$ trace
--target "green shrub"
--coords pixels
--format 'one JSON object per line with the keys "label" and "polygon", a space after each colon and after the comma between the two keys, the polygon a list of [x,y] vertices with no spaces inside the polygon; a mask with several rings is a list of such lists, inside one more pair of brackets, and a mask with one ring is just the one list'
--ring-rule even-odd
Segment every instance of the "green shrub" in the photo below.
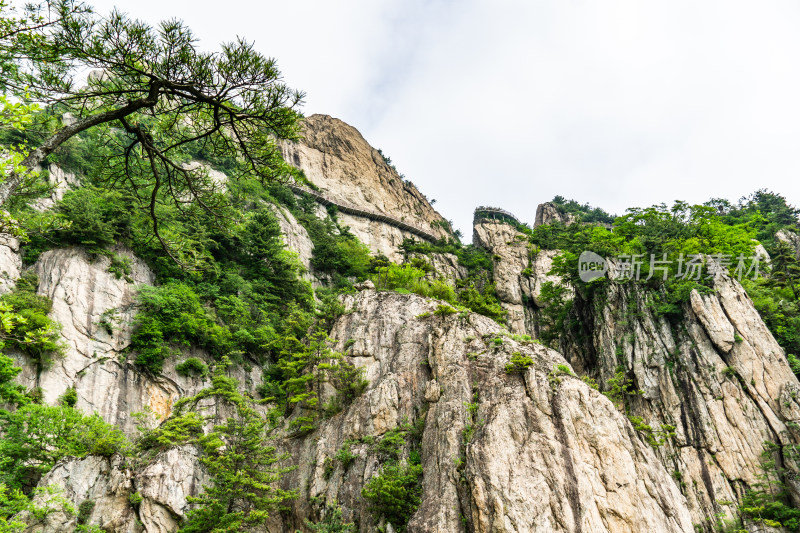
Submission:
{"label": "green shrub", "polygon": [[335,459],[339,461],[342,465],[343,470],[347,470],[348,467],[354,462],[358,455],[352,453],[351,448],[351,444],[347,442],[336,452]]}
{"label": "green shrub", "polygon": [[599,386],[596,380],[593,378],[589,376],[583,375],[585,376],[581,376],[581,380],[585,383],[591,388],[595,390],[599,390]]}
{"label": "green shrub", "polygon": [[405,531],[406,524],[421,503],[422,488],[421,484],[422,466],[417,464],[397,463],[388,463],[382,467],[379,474],[369,480],[362,490],[361,494],[367,502],[371,512],[383,517],[394,526],[397,531]]}
{"label": "green shrub", "polygon": [[20,350],[30,356],[41,369],[47,367],[54,357],[63,355],[65,349],[60,339],[60,326],[48,316],[52,308],[52,301],[44,296],[37,295],[38,278],[34,272],[25,272],[18,280],[15,287],[11,292],[0,297],[0,318],[4,330],[3,335],[6,344]]}
{"label": "green shrub", "polygon": [[78,508],[77,523],[79,525],[85,525],[88,521],[91,516],[93,510],[95,506],[95,500],[86,500],[82,501]]}
{"label": "green shrub", "polygon": [[194,357],[190,357],[180,364],[176,365],[175,369],[178,374],[185,377],[192,376],[206,377],[209,371],[207,366],[201,359]]}
{"label": "green shrub", "polygon": [[507,374],[518,373],[523,373],[528,368],[534,365],[532,358],[526,355],[522,355],[518,352],[515,352],[511,357],[509,363],[505,365],[505,371]]}
{"label": "green shrub", "polygon": [[561,382],[561,376],[565,375],[570,376],[576,376],[571,370],[569,366],[562,364],[554,365],[552,370],[548,375],[548,380],[554,391]]}
{"label": "green shrub", "polygon": [[392,290],[404,289],[416,294],[426,297],[442,300],[455,305],[457,301],[454,289],[444,281],[438,279],[432,280],[425,279],[426,272],[407,264],[403,265],[390,264],[389,266],[378,268],[372,279],[377,289]]}
{"label": "green shrub", "polygon": [[796,356],[792,354],[788,354],[787,357],[788,362],[792,371],[795,375],[800,376],[800,360]]}
{"label": "green shrub", "polygon": [[378,455],[384,460],[395,460],[399,459],[406,444],[406,440],[405,439],[407,432],[403,427],[397,427],[387,432],[379,442],[376,448]]}
{"label": "green shrub", "polygon": [[91,454],[109,456],[115,453],[128,453],[129,443],[120,429],[105,422],[97,415],[87,417],[75,408],[67,406],[51,406],[28,403],[14,412],[0,412],[0,430],[4,436],[0,441],[0,482],[15,488],[29,487],[54,466],[56,462],[67,455],[81,457]]}
{"label": "green shrub", "polygon": [[647,441],[651,446],[656,447],[662,446],[667,440],[675,436],[675,426],[665,424],[661,424],[660,429],[653,429],[651,425],[645,423],[643,418],[636,416],[629,416],[629,418],[634,427],[634,429],[644,434]]}
{"label": "green shrub", "polygon": [[615,375],[609,379],[607,386],[607,390],[603,392],[614,404],[619,409],[627,409],[626,403],[629,397],[643,394],[643,391],[636,389],[633,383],[633,380],[627,377],[624,367],[620,366],[616,369]]}
{"label": "green shrub", "polygon": [[457,313],[458,311],[452,307],[448,305],[442,305],[440,304],[434,312],[434,315],[442,317],[448,316]]}
{"label": "green shrub", "polygon": [[162,370],[163,362],[175,352],[173,345],[186,348],[195,346],[206,349],[212,354],[222,354],[230,343],[230,331],[214,322],[213,315],[202,305],[198,296],[189,286],[174,282],[158,287],[142,286],[139,293],[140,309],[135,320],[131,343],[131,348],[138,353],[134,363],[156,374]]}
{"label": "green shrub", "polygon": [[775,527],[783,527],[787,530],[795,533],[800,532],[800,510],[794,506],[789,489],[782,480],[785,470],[779,466],[783,462],[776,459],[782,455],[796,457],[799,450],[797,445],[791,445],[782,450],[775,443],[765,442],[762,457],[762,474],[759,481],[753,484],[743,496],[739,510],[742,516],[754,522],[758,522]]}
{"label": "green shrub", "polygon": [[69,387],[59,399],[59,404],[63,406],[73,407],[77,404],[78,396],[75,387]]}
{"label": "green shrub", "polygon": [[316,523],[306,520],[304,524],[314,533],[356,533],[357,530],[353,522],[344,522],[341,508],[335,502],[332,504],[326,504],[322,520]]}

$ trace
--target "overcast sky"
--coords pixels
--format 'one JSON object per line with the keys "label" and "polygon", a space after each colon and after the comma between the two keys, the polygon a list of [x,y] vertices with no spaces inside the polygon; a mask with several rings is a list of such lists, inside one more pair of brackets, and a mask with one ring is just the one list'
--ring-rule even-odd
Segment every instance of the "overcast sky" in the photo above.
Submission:
{"label": "overcast sky", "polygon": [[114,7],[154,23],[163,18],[182,17],[201,39],[204,49],[241,36],[253,41],[261,52],[277,58],[288,84],[307,92],[304,114],[325,113],[354,125],[374,147],[381,148],[394,162],[470,240],[472,211],[476,205],[495,205],[514,212],[522,221],[533,222],[536,205],[558,194],[620,213],[626,208],[682,199],[699,203],[716,196],[735,200],[760,188],[772,189],[800,205],[800,3],[795,1],[677,0],[424,1],[420,0],[280,1],[88,0],[102,13]]}

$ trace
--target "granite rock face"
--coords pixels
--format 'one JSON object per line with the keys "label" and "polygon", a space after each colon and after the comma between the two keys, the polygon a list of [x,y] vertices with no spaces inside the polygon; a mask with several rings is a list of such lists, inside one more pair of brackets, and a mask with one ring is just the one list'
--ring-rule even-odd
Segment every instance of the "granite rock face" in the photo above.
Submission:
{"label": "granite rock face", "polygon": [[52,188],[49,196],[35,201],[33,204],[33,208],[39,211],[44,211],[53,207],[57,202],[61,200],[66,192],[71,189],[77,188],[80,184],[79,178],[73,172],[64,171],[59,165],[51,164],[48,170],[48,182]]}
{"label": "granite rock face", "polygon": [[[135,433],[135,422],[130,414],[145,411],[152,412],[156,420],[162,420],[170,414],[175,401],[183,396],[194,394],[209,384],[201,378],[181,376],[174,369],[182,361],[170,358],[159,376],[141,372],[132,364],[133,355],[125,351],[130,343],[136,308],[136,295],[140,286],[154,283],[153,275],[143,262],[121,247],[115,253],[129,260],[131,274],[123,275],[109,271],[110,259],[106,257],[91,258],[86,252],[76,248],[63,248],[45,252],[33,267],[39,278],[39,294],[49,297],[54,302],[50,316],[61,325],[61,336],[66,353],[45,368],[39,368],[22,355],[17,355],[18,364],[24,369],[18,380],[28,388],[41,387],[44,402],[53,404],[70,388],[75,388],[78,397],[76,406],[87,413],[98,413],[108,422],[118,425],[128,434]],[[260,383],[262,378],[260,368],[238,368],[235,377],[248,386]],[[201,353],[192,353],[199,358],[206,357]]]}
{"label": "granite rock face", "polygon": [[559,210],[557,205],[548,201],[547,203],[539,204],[537,207],[535,218],[534,227],[560,222],[566,225],[573,223],[575,219],[574,215],[567,213],[563,213]]}
{"label": "granite rock face", "polygon": [[493,273],[497,294],[502,306],[508,313],[507,322],[512,333],[538,336],[536,311],[545,305],[541,298],[542,287],[546,282],[560,283],[560,277],[550,274],[553,259],[559,252],[552,250],[538,250],[530,245],[526,236],[511,226],[501,222],[481,221],[473,226],[473,242],[492,253],[494,257]]}
{"label": "granite rock face", "polygon": [[664,465],[679,478],[695,523],[701,523],[716,513],[734,516],[736,505],[746,489],[759,481],[765,440],[781,445],[798,443],[798,433],[792,426],[800,421],[800,384],[788,365],[785,355],[767,328],[741,285],[723,272],[715,280],[713,293],[702,295],[694,291],[677,321],[655,314],[650,295],[634,284],[611,284],[603,304],[588,304],[576,298],[574,304],[584,319],[581,330],[562,337],[562,352],[579,373],[592,375],[600,383],[608,383],[620,369],[643,394],[628,398],[630,414],[657,428],[663,423],[675,426],[675,437],[657,451]]}
{"label": "granite rock face", "polygon": [[[197,453],[192,447],[177,447],[163,453],[137,471],[131,468],[125,459],[119,455],[108,457],[90,456],[82,459],[66,458],[55,466],[42,480],[39,485],[56,488],[57,494],[78,510],[83,502],[90,502],[90,511],[82,519],[85,523],[109,531],[131,533],[170,533],[176,531],[189,508],[186,496],[197,495],[209,480],[198,460]],[[78,516],[59,510],[40,521],[26,513],[20,516],[30,525],[26,531],[41,533],[56,533],[74,530],[77,525]],[[49,495],[44,494],[35,498],[34,503],[44,507]]]}
{"label": "granite rock face", "polygon": [[[277,442],[297,466],[280,483],[299,492],[287,511],[273,515],[266,529],[270,532],[306,531],[305,519],[319,520],[325,503],[341,505],[346,520],[357,522],[361,533],[398,528],[371,513],[360,492],[385,462],[377,443],[399,428],[407,428],[405,458],[413,440],[423,467],[422,502],[408,523],[408,531],[501,532],[689,532],[719,515],[733,516],[745,490],[759,480],[764,441],[785,445],[800,443],[800,384],[741,284],[720,272],[710,290],[692,293],[687,303],[666,317],[654,303],[652,293],[633,283],[609,283],[603,299],[584,301],[579,291],[571,292],[576,327],[564,331],[558,346],[546,347],[518,335],[540,336],[538,314],[549,303],[541,296],[545,283],[560,281],[550,273],[557,251],[535,249],[524,234],[504,223],[481,221],[474,228],[474,242],[494,255],[493,278],[508,319],[505,327],[475,313],[435,313],[442,303],[410,294],[379,291],[367,280],[341,299],[347,311],[334,321],[330,334],[334,347],[363,370],[369,384],[364,392],[333,416],[320,418],[315,432],[284,437]],[[160,375],[139,372],[128,349],[135,320],[137,291],[156,282],[144,263],[122,247],[114,251],[131,266],[129,275],[114,273],[109,258],[93,258],[77,248],[46,251],[33,268],[40,278],[39,293],[53,299],[52,317],[61,324],[65,356],[40,369],[18,353],[23,385],[42,388],[45,402],[53,404],[71,386],[78,392],[77,407],[134,433],[133,412],[151,410],[154,424],[170,415],[175,401],[209,386],[207,379],[179,376],[172,357]],[[94,501],[86,523],[117,532],[175,532],[189,508],[188,500],[210,482],[192,447],[176,447],[144,462],[112,457],[65,458],[41,480],[40,486],[61,487],[63,496],[75,506]],[[331,117],[315,115],[306,119],[304,141],[282,145],[287,160],[304,171],[309,180],[332,196],[426,226],[443,238],[442,219],[415,188],[403,180],[355,129]],[[373,250],[398,261],[405,258],[396,248],[408,234],[386,223],[340,214],[338,219]],[[288,211],[274,207],[285,240],[315,287],[325,282],[312,276],[313,244],[307,232]],[[9,291],[23,270],[17,242],[0,243],[0,291]],[[417,256],[431,265],[431,274],[454,283],[469,274],[452,254]],[[578,376],[592,377],[604,391],[620,372],[640,392],[618,406]],[[61,513],[40,522],[28,515],[29,531],[74,531],[76,517]],[[257,390],[264,369],[255,364],[236,366],[231,372],[247,391]],[[674,426],[674,437],[653,447],[641,424]],[[574,222],[551,204],[541,204],[535,223]],[[355,457],[346,465],[335,456],[347,445]],[[800,485],[789,479],[792,496],[800,501]],[[332,389],[322,386],[320,404],[331,399]],[[512,357],[528,362],[507,372]],[[210,357],[191,350],[180,357]],[[762,526],[749,524],[750,531],[767,531]]]}
{"label": "granite rock face", "polygon": [[[305,119],[303,129],[303,139],[296,143],[283,143],[281,147],[285,160],[303,171],[307,179],[331,197],[358,206],[364,206],[425,229],[440,237],[450,236],[440,225],[444,220],[433,208],[428,200],[416,187],[401,176],[387,163],[379,152],[368,144],[356,129],[339,120],[326,115],[313,115]],[[401,261],[396,247],[406,238],[414,238],[412,234],[382,222],[340,212],[337,217],[355,235],[374,252],[382,253],[395,262]]]}
{"label": "granite rock face", "polygon": [[[349,520],[357,519],[363,531],[373,531],[376,526],[360,496],[360,489],[380,468],[375,447],[360,443],[351,448],[358,458],[346,469],[339,464],[327,475],[324,466],[346,442],[369,436],[381,436],[407,420],[413,423],[424,416],[420,457],[424,468],[422,504],[409,522],[408,531],[691,531],[691,522],[685,498],[656,455],[609,400],[572,375],[552,376],[554,366],[567,364],[559,353],[534,343],[520,344],[505,335],[495,322],[478,315],[438,317],[423,315],[435,309],[436,303],[416,296],[364,290],[344,301],[351,311],[338,320],[331,332],[340,350],[351,338],[350,360],[364,369],[371,384],[365,393],[343,412],[322,423],[314,438],[295,441],[289,450],[301,466],[285,480],[287,486],[308,487],[293,504],[293,521],[284,525],[284,532],[300,526],[300,519],[316,514],[320,500],[341,504]],[[507,374],[504,369],[513,352],[530,356],[534,364],[521,374]],[[465,445],[465,432],[472,431]],[[492,339],[503,338],[501,346]]]}

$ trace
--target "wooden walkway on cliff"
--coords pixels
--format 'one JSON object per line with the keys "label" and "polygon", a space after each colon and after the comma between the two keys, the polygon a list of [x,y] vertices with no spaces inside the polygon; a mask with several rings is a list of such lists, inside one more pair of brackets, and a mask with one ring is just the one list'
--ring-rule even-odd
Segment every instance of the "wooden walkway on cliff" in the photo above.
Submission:
{"label": "wooden walkway on cliff", "polygon": [[519,220],[511,213],[500,208],[485,206],[478,206],[474,212],[474,220],[485,219],[496,220],[505,222],[512,221],[516,224],[521,224]]}
{"label": "wooden walkway on cliff", "polygon": [[356,216],[358,216],[385,223],[434,243],[441,239],[434,234],[420,227],[380,212],[363,207],[359,207],[349,203],[333,198],[327,194],[294,184],[287,185],[295,192],[309,195],[314,198],[317,202],[327,206],[330,205],[336,206],[340,212]]}

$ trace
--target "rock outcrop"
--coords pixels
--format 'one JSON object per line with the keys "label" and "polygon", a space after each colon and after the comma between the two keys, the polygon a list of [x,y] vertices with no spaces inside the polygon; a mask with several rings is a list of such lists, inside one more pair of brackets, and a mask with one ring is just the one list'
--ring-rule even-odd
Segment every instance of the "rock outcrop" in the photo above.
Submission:
{"label": "rock outcrop", "polygon": [[511,331],[517,334],[529,334],[538,337],[538,328],[535,311],[545,305],[541,298],[542,286],[548,282],[559,282],[560,278],[550,274],[553,259],[559,252],[551,250],[538,250],[530,245],[526,236],[510,225],[502,222],[481,221],[474,225],[473,242],[493,254],[494,258],[493,273],[497,294],[502,306],[508,313],[507,322]]}
{"label": "rock outcrop", "polygon": [[18,239],[8,236],[0,237],[0,295],[8,292],[14,288],[16,280],[20,277],[23,267],[22,260],[19,253],[19,243]]}
{"label": "rock outcrop", "polygon": [[[326,115],[312,115],[304,120],[303,137],[298,143],[283,143],[281,147],[285,160],[303,171],[308,180],[334,199],[339,199],[351,204],[364,206],[420,227],[426,228],[439,237],[446,237],[450,234],[440,226],[445,220],[433,208],[425,196],[387,164],[382,155],[368,144],[356,129],[339,120]],[[374,252],[382,253],[394,261],[399,262],[400,258],[396,247],[406,238],[413,238],[412,234],[382,222],[347,214],[341,213],[337,216],[345,226]]]}
{"label": "rock outcrop", "polygon": [[311,262],[313,255],[314,245],[307,231],[295,218],[290,211],[282,207],[273,205],[272,208],[278,221],[286,248],[297,255],[300,262],[304,270],[303,277],[312,283],[315,288],[321,285],[319,280],[313,273]]}
{"label": "rock outcrop", "polygon": [[556,204],[549,202],[537,205],[534,227],[550,224],[555,222],[559,222],[565,224],[571,224],[576,220],[573,214],[561,212]]}
{"label": "rock outcrop", "polygon": [[[338,502],[345,511],[345,519],[358,521],[361,532],[374,531],[378,524],[359,494],[363,485],[380,470],[380,456],[373,443],[391,430],[409,422],[422,428],[419,443],[424,473],[422,502],[408,525],[408,531],[545,532],[685,532],[692,528],[686,500],[653,450],[608,399],[568,372],[565,360],[556,352],[534,343],[515,341],[494,322],[480,315],[425,316],[436,309],[437,302],[414,296],[365,289],[343,301],[350,311],[337,320],[331,334],[339,350],[349,346],[349,360],[364,368],[371,385],[346,410],[320,423],[319,429],[307,438],[287,440],[285,446],[300,467],[282,479],[287,487],[301,488],[298,499],[291,502],[292,512],[276,517],[269,531],[292,531],[303,526],[304,518],[315,518],[322,503]],[[65,459],[44,478],[41,485],[62,486],[64,496],[77,507],[85,500],[95,502],[85,523],[117,531],[174,531],[187,510],[186,497],[197,494],[206,480],[192,450],[178,447],[158,457],[150,464],[133,470],[117,458]],[[36,530],[45,532],[72,531],[76,518],[56,513]],[[509,375],[504,368],[513,354],[530,357],[531,367]],[[346,467],[331,460],[347,442],[357,458]],[[131,504],[133,493],[142,498],[136,506]]]}
{"label": "rock outcrop", "polygon": [[797,443],[799,435],[793,427],[798,421],[800,384],[788,365],[784,353],[767,328],[741,285],[725,273],[718,272],[713,293],[702,295],[694,291],[679,317],[658,316],[650,302],[653,296],[634,283],[622,284],[612,283],[601,301],[589,303],[576,298],[574,306],[581,319],[579,329],[563,336],[563,353],[579,373],[589,374],[606,384],[621,369],[643,395],[628,398],[630,413],[656,428],[663,424],[675,425],[675,437],[658,450],[662,463],[679,479],[695,523],[705,523],[707,518],[721,512],[730,517],[735,514],[736,505],[746,489],[757,483],[761,474],[763,443],[769,441],[780,445]]}
{"label": "rock outcrop", "polygon": [[[286,511],[273,514],[267,532],[292,532],[321,517],[325,504],[341,505],[345,520],[357,522],[360,533],[397,530],[365,503],[361,490],[383,467],[380,440],[401,428],[405,433],[404,460],[419,460],[423,468],[421,504],[411,517],[407,531],[515,532],[688,532],[720,515],[733,516],[744,492],[759,480],[764,441],[784,446],[800,443],[800,384],[741,284],[719,271],[712,290],[692,293],[685,305],[663,311],[650,291],[635,283],[607,283],[603,296],[587,302],[578,290],[572,294],[573,327],[563,332],[558,352],[520,335],[539,336],[539,313],[548,303],[541,297],[545,283],[560,281],[550,273],[557,251],[533,248],[525,234],[500,221],[478,220],[473,241],[493,254],[493,277],[499,299],[508,313],[507,330],[488,318],[443,307],[441,302],[409,294],[379,291],[367,280],[340,301],[347,311],[336,319],[329,333],[335,348],[362,370],[369,383],[365,391],[335,414],[317,419],[317,430],[277,441],[297,467],[280,481],[285,487],[299,492]],[[53,404],[70,387],[77,392],[77,407],[135,434],[132,412],[151,411],[157,421],[167,418],[178,398],[194,395],[209,384],[204,378],[180,376],[174,368],[182,360],[170,357],[159,376],[138,371],[129,349],[139,288],[154,283],[153,273],[126,249],[113,251],[130,266],[126,274],[104,257],[92,257],[74,247],[46,251],[33,268],[40,278],[39,293],[53,300],[52,318],[61,323],[65,356],[40,369],[18,354],[23,385],[42,388],[44,401]],[[42,480],[40,486],[62,486],[64,496],[75,508],[88,501],[83,519],[88,524],[119,532],[175,532],[189,508],[188,497],[197,495],[209,481],[192,447],[178,447],[146,460],[124,460],[121,456],[64,458]],[[324,115],[306,118],[304,140],[281,146],[286,158],[329,195],[413,222],[445,238],[441,216],[352,127]],[[398,262],[403,258],[397,247],[409,234],[389,224],[339,213],[339,219],[370,248]],[[313,245],[308,233],[288,211],[274,207],[287,247],[296,253],[308,280],[319,286],[311,268]],[[10,290],[23,269],[17,242],[0,243],[0,292]],[[430,275],[455,283],[469,274],[453,254],[405,257],[430,263]],[[27,515],[32,531],[74,531],[77,518],[67,513],[55,513],[39,522]],[[622,375],[636,392],[616,405],[578,375],[595,378],[603,391]],[[262,381],[263,367],[238,364],[230,371],[245,390],[254,391]],[[575,221],[551,203],[538,208],[535,225]],[[658,428],[674,425],[674,435],[655,445],[645,427]],[[332,399],[333,388],[321,385],[320,406]],[[788,479],[793,497],[800,502],[800,483]],[[345,463],[335,457],[346,446],[354,457]],[[796,235],[788,233],[778,238],[794,244]],[[209,359],[204,353],[190,349],[188,355]]]}
{"label": "rock outcrop", "polygon": [[48,181],[51,188],[50,195],[35,201],[31,206],[38,211],[44,211],[53,207],[57,202],[61,200],[66,192],[71,189],[78,187],[80,182],[77,176],[71,172],[65,172],[59,165],[51,164],[48,170]]}
{"label": "rock outcrop", "polygon": [[782,229],[777,232],[775,236],[777,240],[787,245],[795,252],[795,256],[800,260],[800,235],[794,232],[784,229]]}
{"label": "rock outcrop", "polygon": [[[182,396],[195,394],[208,384],[202,378],[181,376],[174,369],[181,361],[174,358],[167,361],[161,375],[141,373],[132,363],[133,355],[125,351],[130,342],[136,306],[136,294],[140,285],[154,283],[153,275],[143,262],[124,249],[118,249],[115,253],[129,260],[130,274],[125,275],[109,271],[110,259],[104,256],[92,258],[78,248],[63,248],[45,252],[34,267],[39,277],[39,294],[49,297],[53,303],[51,317],[60,324],[65,353],[45,368],[39,368],[21,355],[16,356],[23,371],[18,379],[27,389],[41,388],[44,402],[53,404],[71,387],[77,392],[77,407],[87,413],[97,413],[110,423],[118,425],[128,434],[134,434],[136,428],[131,413],[149,411],[160,421],[170,415],[173,403]],[[256,386],[263,379],[259,368],[237,368],[235,377],[247,386]],[[193,355],[203,358],[203,353]]]}
{"label": "rock outcrop", "polygon": [[[40,485],[60,490],[56,495],[62,497],[76,510],[83,504],[86,512],[75,514],[60,510],[40,520],[26,513],[20,517],[29,524],[28,530],[40,533],[57,533],[74,530],[80,517],[82,523],[99,527],[103,530],[124,533],[167,533],[176,531],[189,508],[187,496],[196,496],[209,481],[198,461],[197,453],[192,447],[177,447],[164,452],[139,470],[133,469],[126,459],[119,455],[108,457],[90,456],[82,459],[66,458],[55,466],[43,479]],[[45,493],[33,499],[35,504],[43,507],[53,495]]]}
{"label": "rock outcrop", "polygon": [[[331,332],[340,350],[351,343],[350,360],[364,368],[371,386],[343,412],[321,423],[313,438],[295,441],[289,449],[300,467],[284,480],[289,487],[307,487],[293,504],[293,521],[285,525],[284,531],[300,526],[300,519],[314,515],[320,501],[337,502],[346,510],[346,519],[359,521],[361,531],[374,531],[375,524],[360,495],[360,488],[379,471],[378,454],[362,437],[379,436],[409,420],[412,424],[425,417],[421,440],[421,459],[424,470],[422,503],[408,525],[408,531],[492,531],[591,532],[691,531],[692,526],[684,496],[656,455],[608,399],[572,375],[554,375],[555,366],[567,363],[558,353],[533,343],[518,343],[503,333],[496,323],[480,315],[438,317],[424,315],[436,309],[437,303],[416,296],[366,290],[344,300],[350,311],[339,319]],[[358,457],[347,469],[340,464],[326,474],[325,466],[348,440]],[[507,374],[504,369],[513,353],[528,355],[534,364],[521,374]]]}

